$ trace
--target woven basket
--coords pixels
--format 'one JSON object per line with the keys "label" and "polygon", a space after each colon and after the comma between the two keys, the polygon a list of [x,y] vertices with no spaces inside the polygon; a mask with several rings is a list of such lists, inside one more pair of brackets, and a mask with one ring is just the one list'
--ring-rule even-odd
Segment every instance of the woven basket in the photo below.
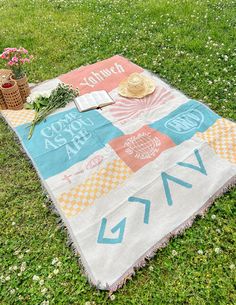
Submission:
{"label": "woven basket", "polygon": [[23,101],[24,103],[26,102],[26,98],[30,95],[30,90],[28,80],[26,76],[23,77],[19,79],[13,79],[16,81],[19,88],[20,93]]}
{"label": "woven basket", "polygon": [[6,104],[3,96],[1,90],[0,91],[0,110],[2,110],[7,109],[7,105]]}
{"label": "woven basket", "polygon": [[8,109],[17,110],[19,110],[23,108],[23,103],[19,90],[18,86],[16,82],[17,81],[10,80],[9,83],[13,84],[13,86],[9,88],[3,88],[1,85],[0,88],[1,92],[2,90],[2,94]]}
{"label": "woven basket", "polygon": [[[7,69],[0,69],[0,85],[6,81],[8,81],[10,78],[12,74],[12,71]],[[1,89],[0,92],[0,109],[2,110],[7,109],[7,105],[6,105]]]}

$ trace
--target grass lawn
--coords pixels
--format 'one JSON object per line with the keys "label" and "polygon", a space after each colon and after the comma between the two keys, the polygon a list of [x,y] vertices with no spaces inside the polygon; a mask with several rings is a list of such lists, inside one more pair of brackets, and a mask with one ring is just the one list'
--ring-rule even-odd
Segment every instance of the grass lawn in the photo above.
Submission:
{"label": "grass lawn", "polygon": [[[236,60],[235,42],[236,38],[236,0],[150,0],[80,0],[76,1],[16,0],[5,1],[0,0],[0,53],[4,47],[23,46],[36,56],[33,64],[28,67],[28,75],[31,82],[38,82],[55,77],[76,67],[101,60],[116,54],[121,54],[138,64],[157,73],[167,81],[193,98],[203,101],[219,114],[230,119],[236,119],[236,76],[235,72]],[[66,305],[125,304],[210,304],[236,304],[236,296],[234,288],[236,270],[235,255],[235,210],[236,192],[235,188],[216,201],[204,218],[197,219],[193,226],[181,236],[172,240],[166,248],[162,250],[121,289],[110,298],[107,292],[102,292],[90,287],[77,262],[77,258],[68,246],[65,231],[60,229],[57,223],[57,217],[49,210],[36,173],[23,154],[20,147],[14,139],[13,134],[4,123],[0,121],[0,141],[1,145],[0,164],[1,177],[0,184],[0,304],[35,305],[61,304]]]}

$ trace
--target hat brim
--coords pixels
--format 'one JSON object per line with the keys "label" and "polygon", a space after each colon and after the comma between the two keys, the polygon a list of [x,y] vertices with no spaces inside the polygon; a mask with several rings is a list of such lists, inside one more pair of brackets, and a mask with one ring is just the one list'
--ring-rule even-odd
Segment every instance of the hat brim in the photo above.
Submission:
{"label": "hat brim", "polygon": [[127,83],[127,79],[126,79],[120,83],[118,88],[118,92],[121,96],[131,98],[142,98],[154,92],[156,85],[154,81],[154,80],[151,79],[142,75],[142,77],[144,81],[144,87],[143,91],[136,93],[131,92],[128,90]]}

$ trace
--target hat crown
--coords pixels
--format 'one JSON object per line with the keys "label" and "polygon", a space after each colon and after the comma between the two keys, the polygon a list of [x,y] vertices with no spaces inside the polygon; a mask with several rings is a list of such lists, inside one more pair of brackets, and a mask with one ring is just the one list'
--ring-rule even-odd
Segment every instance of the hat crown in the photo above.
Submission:
{"label": "hat crown", "polygon": [[129,91],[134,93],[142,91],[144,88],[144,81],[142,77],[137,73],[134,73],[130,75],[127,80],[127,86]]}
{"label": "hat crown", "polygon": [[141,73],[132,73],[125,79],[119,84],[118,93],[122,96],[133,98],[141,98],[147,95],[152,93],[155,89],[156,86],[154,81]]}

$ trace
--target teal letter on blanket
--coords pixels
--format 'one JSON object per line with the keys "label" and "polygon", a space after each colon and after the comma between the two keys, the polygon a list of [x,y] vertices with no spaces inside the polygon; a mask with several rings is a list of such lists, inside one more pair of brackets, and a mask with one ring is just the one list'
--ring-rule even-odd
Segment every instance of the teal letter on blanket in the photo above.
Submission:
{"label": "teal letter on blanket", "polygon": [[202,160],[198,149],[195,149],[194,152],[196,158],[198,162],[198,164],[199,166],[194,165],[189,163],[181,162],[177,162],[178,165],[185,167],[190,168],[194,170],[198,171],[204,175],[207,175],[207,173]]}
{"label": "teal letter on blanket", "polygon": [[101,149],[110,141],[115,138],[124,134],[117,128],[98,111],[94,110],[81,113],[75,108],[69,110],[57,113],[48,117],[42,122],[36,126],[32,138],[28,141],[29,124],[20,125],[15,129],[25,149],[32,160],[35,166],[43,178],[46,179],[64,171],[73,165],[88,158],[93,153]]}
{"label": "teal letter on blanket", "polygon": [[190,101],[182,105],[173,111],[163,118],[149,125],[150,127],[155,129],[165,134],[171,138],[177,145],[189,139],[197,132],[203,132],[215,123],[216,120],[220,118],[220,116],[213,112],[206,106],[194,100],[190,100]]}
{"label": "teal letter on blanket", "polygon": [[149,220],[150,208],[151,203],[150,200],[143,199],[141,198],[133,197],[129,197],[128,200],[130,202],[137,202],[141,203],[145,205],[144,216],[144,220],[142,221],[146,224],[148,224]]}
{"label": "teal letter on blanket", "polygon": [[105,232],[107,224],[107,220],[106,218],[102,218],[101,224],[97,241],[97,243],[108,244],[114,244],[121,243],[123,240],[124,233],[126,222],[126,218],[124,218],[116,225],[111,229],[111,231],[113,234],[119,231],[119,233],[118,237],[114,238],[110,238],[104,237]]}
{"label": "teal letter on blanket", "polygon": [[168,180],[176,183],[186,188],[192,188],[192,185],[180,179],[170,175],[165,172],[162,172],[161,175],[165,192],[166,197],[168,205],[170,205],[170,207],[173,203],[172,197],[170,191],[169,184]]}

